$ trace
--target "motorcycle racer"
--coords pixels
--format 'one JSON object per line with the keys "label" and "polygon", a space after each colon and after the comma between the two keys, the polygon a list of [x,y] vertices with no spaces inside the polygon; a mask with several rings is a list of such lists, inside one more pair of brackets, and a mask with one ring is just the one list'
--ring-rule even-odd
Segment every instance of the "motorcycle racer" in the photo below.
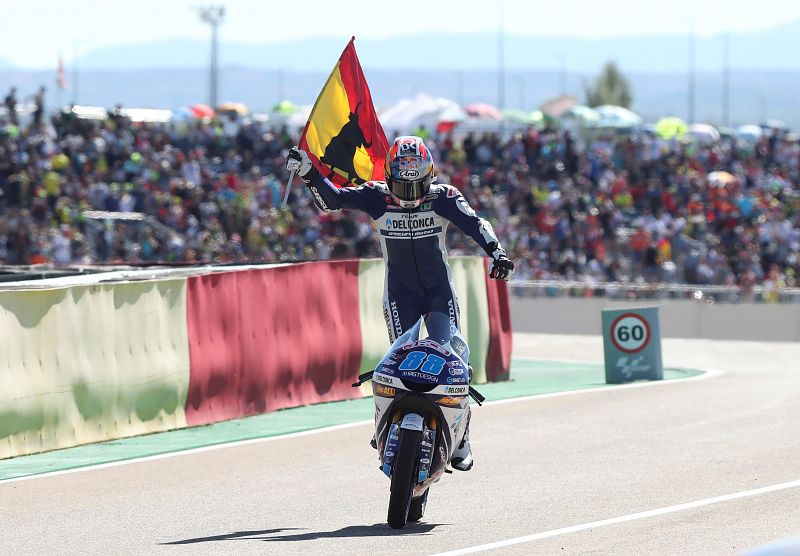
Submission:
{"label": "motorcycle racer", "polygon": [[[396,139],[388,151],[385,166],[386,182],[370,181],[358,187],[338,188],[319,174],[304,151],[294,146],[289,152],[286,166],[289,171],[296,171],[311,193],[318,208],[324,211],[353,209],[365,212],[374,220],[378,232],[386,268],[383,309],[391,343],[416,323],[420,317],[441,313],[448,316],[451,324],[460,329],[460,313],[445,243],[447,227],[451,222],[477,242],[490,257],[489,276],[495,279],[510,279],[515,266],[508,257],[489,222],[478,216],[456,187],[435,183],[434,161],[430,151],[419,136],[401,136]],[[453,467],[466,471],[473,466],[468,431],[452,460]]]}

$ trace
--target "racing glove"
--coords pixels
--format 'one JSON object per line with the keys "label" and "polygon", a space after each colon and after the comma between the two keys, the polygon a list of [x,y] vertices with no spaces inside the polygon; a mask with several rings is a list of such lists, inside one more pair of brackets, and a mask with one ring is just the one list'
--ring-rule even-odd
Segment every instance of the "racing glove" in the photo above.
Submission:
{"label": "racing glove", "polygon": [[286,168],[289,172],[295,171],[301,178],[305,177],[312,169],[312,165],[307,153],[303,150],[295,146],[290,149],[287,157]]}
{"label": "racing glove", "polygon": [[488,270],[490,278],[508,280],[513,276],[514,268],[514,263],[507,256],[506,252],[502,248],[498,247],[491,252],[491,259]]}

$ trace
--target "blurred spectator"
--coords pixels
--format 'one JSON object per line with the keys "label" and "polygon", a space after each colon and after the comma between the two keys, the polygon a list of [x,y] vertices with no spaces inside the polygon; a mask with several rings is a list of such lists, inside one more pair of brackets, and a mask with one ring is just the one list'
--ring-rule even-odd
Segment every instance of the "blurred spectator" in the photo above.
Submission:
{"label": "blurred spectator", "polygon": [[34,125],[38,126],[42,123],[42,119],[45,111],[44,100],[46,89],[44,86],[41,86],[39,90],[33,97],[34,104],[33,121]]}
{"label": "blurred spectator", "polygon": [[17,103],[16,92],[16,87],[12,87],[4,100],[4,104],[7,110],[9,121],[11,124],[15,126],[19,124],[18,119],[16,107]]}

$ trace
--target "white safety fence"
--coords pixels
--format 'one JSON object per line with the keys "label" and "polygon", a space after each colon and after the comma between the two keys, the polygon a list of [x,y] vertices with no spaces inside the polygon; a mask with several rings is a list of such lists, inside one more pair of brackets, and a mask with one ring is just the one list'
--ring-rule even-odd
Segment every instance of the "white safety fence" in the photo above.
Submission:
{"label": "white safety fence", "polygon": [[514,281],[510,283],[510,294],[516,298],[551,298],[564,297],[605,298],[611,300],[691,300],[707,303],[800,303],[800,288],[782,288],[762,285],[746,288],[731,286],[655,283],[651,284],[610,282],[606,283],[591,283],[575,281],[549,280],[536,280],[532,281]]}

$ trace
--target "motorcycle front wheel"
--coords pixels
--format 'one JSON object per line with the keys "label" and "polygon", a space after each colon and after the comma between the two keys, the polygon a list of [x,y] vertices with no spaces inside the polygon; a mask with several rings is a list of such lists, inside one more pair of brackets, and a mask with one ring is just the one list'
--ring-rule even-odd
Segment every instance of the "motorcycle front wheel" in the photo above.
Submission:
{"label": "motorcycle front wheel", "polygon": [[418,522],[424,515],[429,490],[426,490],[422,496],[411,500],[410,507],[407,518],[407,522]]}
{"label": "motorcycle front wheel", "polygon": [[414,473],[416,466],[417,450],[421,436],[421,431],[405,429],[400,429],[399,446],[392,473],[387,521],[390,527],[397,529],[405,527],[408,516],[414,485]]}

